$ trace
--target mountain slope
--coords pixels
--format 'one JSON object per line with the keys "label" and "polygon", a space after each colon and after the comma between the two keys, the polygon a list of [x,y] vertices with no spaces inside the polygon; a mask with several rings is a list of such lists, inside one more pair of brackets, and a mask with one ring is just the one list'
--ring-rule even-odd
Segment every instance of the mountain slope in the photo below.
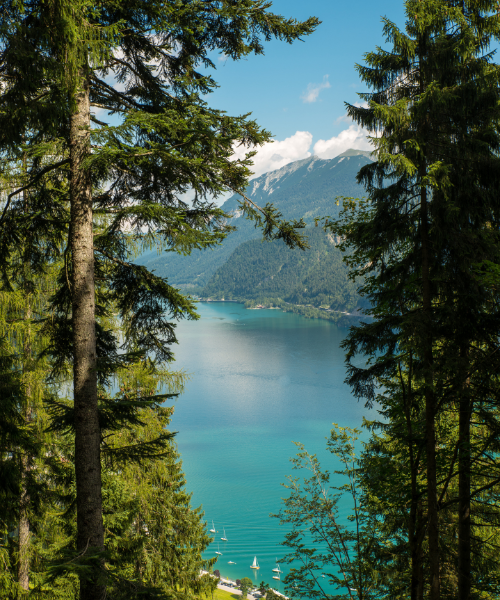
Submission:
{"label": "mountain slope", "polygon": [[[317,216],[329,215],[335,217],[339,210],[335,203],[338,196],[364,196],[364,189],[356,183],[356,175],[360,168],[370,162],[369,153],[356,150],[349,150],[335,158],[323,160],[315,156],[289,164],[275,171],[270,172],[252,180],[247,190],[247,195],[258,204],[263,205],[270,201],[281,211],[286,219],[303,218],[310,223]],[[237,196],[233,196],[224,203],[223,208],[226,212],[233,214],[232,224],[239,229],[229,235],[221,246],[213,250],[195,251],[188,257],[166,252],[159,256],[155,253],[144,254],[138,261],[175,284],[203,287],[219,267],[224,264],[239,245],[249,240],[262,237],[260,231],[255,229],[252,223],[243,217],[238,209]]]}
{"label": "mountain slope", "polygon": [[342,259],[342,252],[335,247],[335,238],[320,228],[306,228],[310,248],[306,251],[289,249],[283,242],[264,242],[253,240],[243,243],[233,252],[228,261],[217,270],[201,293],[202,296],[218,299],[254,300],[265,303],[282,301],[293,304],[318,306],[325,306],[335,311],[351,311],[360,306],[360,298],[357,292],[358,285],[349,279],[348,270]]}

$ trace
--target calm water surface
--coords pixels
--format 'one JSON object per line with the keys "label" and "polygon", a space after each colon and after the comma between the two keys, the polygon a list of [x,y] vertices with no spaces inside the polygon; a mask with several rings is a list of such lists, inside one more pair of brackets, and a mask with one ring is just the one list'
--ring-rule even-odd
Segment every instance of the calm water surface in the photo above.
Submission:
{"label": "calm water surface", "polygon": [[[193,506],[202,505],[210,528],[213,519],[217,533],[206,556],[214,556],[218,546],[223,554],[216,565],[223,575],[234,579],[247,576],[257,583],[264,580],[283,592],[283,586],[272,579],[275,560],[285,553],[280,543],[285,531],[269,514],[277,512],[286,490],[280,485],[292,471],[289,459],[296,451],[293,441],[304,443],[307,449],[322,458],[323,466],[332,465],[332,459],[324,449],[332,422],[358,428],[367,410],[353,398],[348,387],[343,382],[345,378],[344,356],[339,344],[348,332],[327,321],[313,320],[275,310],[246,310],[242,305],[233,303],[201,303],[199,307],[200,321],[180,323],[177,330],[179,343],[175,350],[177,368],[182,368],[191,375],[184,394],[178,399],[172,425],[178,432],[177,439],[189,490],[193,491]],[[256,572],[249,568],[256,554],[261,569]],[[223,527],[228,541],[222,543]]]}

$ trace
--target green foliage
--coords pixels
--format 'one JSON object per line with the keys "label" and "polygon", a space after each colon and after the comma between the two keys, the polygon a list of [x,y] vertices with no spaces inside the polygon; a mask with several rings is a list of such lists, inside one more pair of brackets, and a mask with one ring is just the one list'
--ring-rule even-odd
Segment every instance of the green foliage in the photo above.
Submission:
{"label": "green foliage", "polygon": [[253,583],[251,579],[247,577],[243,577],[240,581],[240,585],[239,586],[242,592],[242,597],[246,599],[248,591],[253,588]]}
{"label": "green foliage", "polygon": [[267,590],[269,589],[269,585],[262,581],[259,585],[258,589],[261,594],[264,595],[265,595]]}
{"label": "green foliage", "polygon": [[[373,433],[361,456],[359,476],[363,507],[370,514],[379,516],[377,531],[368,550],[366,560],[377,568],[377,591],[387,598],[411,594],[412,570],[417,566],[422,570],[417,579],[423,582],[423,575],[430,565],[425,538],[427,521],[426,500],[425,442],[422,419],[424,402],[413,397],[410,422],[405,413],[409,409],[401,397],[402,385],[393,382],[388,393],[379,396],[383,421],[365,423]],[[478,458],[474,463],[471,474],[472,501],[471,510],[473,514],[472,533],[475,547],[482,548],[480,553],[473,552],[471,581],[473,592],[477,597],[495,598],[500,592],[500,564],[497,551],[499,541],[500,509],[495,483],[500,476],[498,461],[488,453],[481,451],[488,436],[486,427],[477,424],[472,439],[472,451]],[[455,598],[458,585],[457,568],[458,473],[449,467],[457,464],[458,415],[450,411],[441,415],[437,422],[439,515],[441,561],[443,565],[441,576],[442,598]],[[497,441],[491,441],[492,447],[497,447]]]}
{"label": "green foliage", "polygon": [[266,600],[282,600],[282,597],[276,593],[273,589],[267,589],[266,594]]}
{"label": "green foliage", "polygon": [[[377,514],[366,511],[361,501],[361,491],[359,483],[359,468],[356,444],[360,431],[334,424],[327,442],[327,448],[334,457],[337,468],[332,472],[322,469],[317,456],[309,454],[301,443],[296,443],[299,450],[297,456],[291,459],[294,469],[308,474],[303,476],[288,477],[288,484],[283,484],[290,494],[283,499],[281,511],[275,516],[280,519],[280,523],[291,527],[282,543],[289,551],[284,560],[293,565],[284,579],[290,597],[318,599],[330,596],[324,582],[335,586],[340,593],[336,596],[343,599],[352,598],[351,590],[360,598],[376,598],[376,570],[368,559],[372,542],[377,536]],[[345,510],[345,496],[349,496],[350,512],[346,519],[340,512]]]}
{"label": "green foliage", "polygon": [[[0,19],[0,69],[3,77],[0,93],[0,267],[3,292],[29,296],[36,276],[55,268],[50,300],[38,313],[38,356],[51,361],[52,380],[41,376],[40,388],[70,380],[72,371],[85,372],[91,384],[85,395],[74,389],[76,410],[59,387],[53,399],[44,394],[52,421],[45,434],[59,434],[62,447],[41,444],[41,457],[60,457],[64,465],[56,481],[46,468],[35,471],[52,493],[51,514],[42,513],[47,543],[38,568],[49,575],[38,579],[37,593],[74,594],[76,576],[82,581],[81,596],[88,597],[107,581],[112,598],[194,596],[213,585],[199,576],[201,553],[209,542],[202,528],[200,511],[191,509],[171,432],[166,431],[171,411],[161,406],[166,390],[177,390],[163,364],[172,359],[171,344],[175,342],[175,320],[196,317],[193,303],[165,280],[133,262],[138,253],[154,247],[182,254],[219,245],[231,228],[212,198],[229,190],[242,194],[248,182],[253,148],[271,139],[248,115],[232,117],[207,105],[206,95],[217,86],[210,74],[214,50],[236,59],[263,52],[262,41],[276,38],[291,42],[314,31],[318,19],[300,22],[269,13],[269,4],[260,0],[167,3],[155,0],[146,3],[37,0],[30,2],[11,0],[3,4]],[[300,220],[285,221],[273,206],[260,207],[245,200],[240,209],[264,228],[264,237],[303,247]],[[94,383],[94,367],[77,357],[79,338],[93,339],[93,331],[78,332],[77,306],[95,323],[97,341],[84,351],[92,364],[96,357],[98,389]],[[102,550],[100,494],[95,477],[84,500],[80,478],[99,471],[99,433],[101,448],[106,550]],[[77,291],[77,263],[84,229],[94,260],[85,259],[84,294]],[[96,463],[82,465],[80,452],[90,438],[73,453],[74,436],[82,438],[87,421],[96,444],[88,455]],[[231,160],[235,143],[250,148],[244,159]],[[75,506],[91,509],[91,518],[80,518],[75,532]],[[2,449],[2,461],[7,463],[14,449]],[[13,519],[2,529],[9,543]],[[189,189],[195,194],[192,203],[181,199]],[[75,497],[75,472],[79,474],[80,493]],[[76,229],[84,211],[87,228]],[[124,382],[119,394],[113,389],[118,380]]]}
{"label": "green foliage", "polygon": [[[383,512],[386,524],[380,543],[374,546],[374,560],[381,561],[381,597],[465,598],[496,595],[498,564],[480,531],[488,529],[484,510],[497,522],[497,495],[482,496],[497,485],[497,463],[499,389],[497,380],[499,331],[498,292],[490,266],[500,264],[498,231],[500,222],[498,196],[500,167],[499,96],[500,69],[487,49],[500,35],[496,2],[453,2],[442,0],[406,1],[407,22],[404,32],[384,18],[384,32],[391,48],[368,53],[358,71],[372,91],[361,95],[368,107],[348,106],[348,113],[361,125],[379,133],[372,138],[376,162],[360,170],[358,180],[368,192],[368,201],[345,200],[340,219],[329,228],[341,238],[354,276],[364,277],[362,290],[371,304],[372,321],[351,330],[345,342],[349,381],[355,396],[372,405],[377,399],[388,419],[377,425],[388,435],[375,438],[370,448],[372,469],[366,472],[365,490],[370,490],[369,510]],[[359,353],[367,357],[367,364],[359,366]],[[493,475],[486,483],[484,469]]]}
{"label": "green foliage", "polygon": [[[56,264],[42,269],[40,238],[35,236],[17,247],[10,256],[9,264],[3,266],[9,273],[9,281],[3,280],[0,285],[0,479],[0,551],[2,566],[0,581],[0,596],[7,598],[17,598],[30,584],[33,588],[43,580],[42,573],[53,533],[46,526],[57,501],[57,481],[62,475],[59,458],[64,440],[53,436],[46,429],[49,422],[45,402],[53,397],[56,387],[46,382],[51,367],[40,354],[47,342],[42,330],[47,311],[49,297],[53,290]],[[13,182],[3,180],[7,186]]]}
{"label": "green foliage", "polygon": [[[167,430],[174,409],[162,403],[166,396],[160,390],[181,391],[185,378],[183,374],[166,370],[152,374],[145,364],[139,362],[117,372],[115,383],[119,393],[107,398],[102,390],[102,445],[103,467],[102,486],[106,551],[104,555],[106,562],[104,571],[100,565],[100,555],[83,555],[75,551],[76,533],[74,508],[75,496],[73,459],[71,453],[64,461],[67,472],[58,496],[58,506],[52,521],[52,545],[43,565],[46,572],[42,587],[55,593],[66,585],[66,598],[78,598],[74,582],[91,568],[98,568],[107,582],[108,593],[115,598],[128,598],[141,595],[152,598],[194,598],[211,591],[213,583],[209,576],[200,577],[200,570],[209,570],[215,560],[202,560],[201,555],[211,540],[206,534],[200,508],[193,508],[172,434]],[[50,403],[51,410],[56,411],[51,427],[58,431],[66,429],[66,449],[71,450],[73,432],[70,409],[59,404]],[[114,402],[127,407],[133,412],[124,415],[117,411],[118,419],[109,417],[110,406]]]}
{"label": "green foliage", "polygon": [[361,300],[357,292],[360,282],[350,281],[348,269],[344,264],[342,253],[336,247],[336,239],[319,228],[309,228],[305,230],[308,237],[309,248],[304,251],[288,249],[284,243],[261,243],[257,240],[247,242],[236,249],[225,265],[219,268],[207,285],[200,293],[201,297],[221,298],[239,300],[253,300],[255,303],[272,304],[282,307],[288,303],[295,305],[311,305],[315,308],[322,306],[333,311],[351,311],[361,304]]}

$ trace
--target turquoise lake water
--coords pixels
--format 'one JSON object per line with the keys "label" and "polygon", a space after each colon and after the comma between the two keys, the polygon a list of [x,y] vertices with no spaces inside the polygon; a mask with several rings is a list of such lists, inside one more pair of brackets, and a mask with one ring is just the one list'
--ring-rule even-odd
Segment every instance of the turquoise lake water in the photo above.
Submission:
{"label": "turquoise lake water", "polygon": [[[353,398],[345,380],[344,354],[339,345],[348,332],[327,321],[311,320],[277,310],[247,310],[238,303],[199,303],[200,321],[180,323],[177,329],[179,345],[175,347],[175,367],[185,369],[191,376],[185,391],[177,401],[171,428],[178,431],[177,441],[189,490],[193,492],[193,506],[202,505],[210,528],[213,519],[217,533],[206,556],[214,556],[218,545],[222,554],[216,566],[222,575],[235,579],[247,576],[257,583],[263,580],[283,592],[283,585],[272,579],[275,560],[287,552],[280,544],[285,533],[277,520],[268,515],[279,511],[281,498],[287,494],[281,485],[292,472],[290,458],[297,451],[292,441],[302,442],[308,451],[316,453],[326,468],[335,464],[325,448],[332,421],[344,426],[360,427],[363,415],[370,415],[364,406]],[[256,572],[249,568],[256,555],[261,569]],[[228,541],[222,543],[223,527]],[[281,565],[285,575],[288,566]]]}

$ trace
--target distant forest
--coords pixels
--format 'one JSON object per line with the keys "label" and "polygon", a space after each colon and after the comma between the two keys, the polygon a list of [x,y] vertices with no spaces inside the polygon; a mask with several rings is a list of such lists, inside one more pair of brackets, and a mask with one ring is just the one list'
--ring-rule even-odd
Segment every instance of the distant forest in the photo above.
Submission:
{"label": "distant forest", "polygon": [[357,291],[359,283],[349,279],[349,270],[343,261],[343,253],[336,247],[335,237],[321,228],[310,227],[305,230],[310,248],[304,250],[288,248],[282,241],[266,242],[252,240],[240,245],[225,264],[217,270],[201,293],[202,297],[262,302],[278,304],[284,301],[293,304],[327,308],[333,311],[345,311],[350,312],[364,304]]}

